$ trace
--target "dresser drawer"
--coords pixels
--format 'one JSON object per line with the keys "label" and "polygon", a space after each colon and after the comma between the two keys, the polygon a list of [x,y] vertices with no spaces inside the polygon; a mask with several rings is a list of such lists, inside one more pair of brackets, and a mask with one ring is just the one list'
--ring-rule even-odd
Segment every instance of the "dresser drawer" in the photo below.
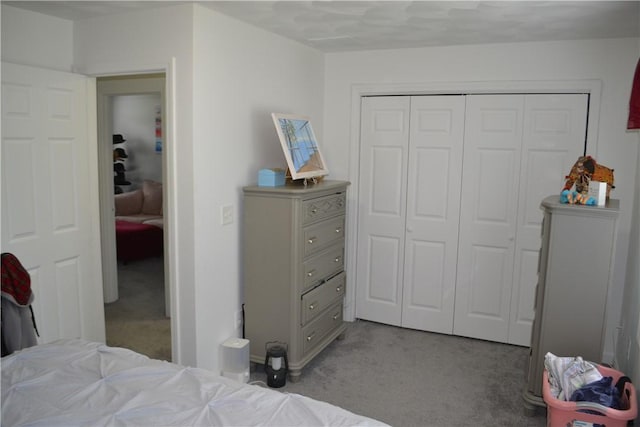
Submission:
{"label": "dresser drawer", "polygon": [[335,274],[341,272],[344,268],[344,243],[343,241],[338,244],[331,247],[326,250],[319,253],[303,263],[303,280],[302,278],[303,288],[299,291],[305,292]]}
{"label": "dresser drawer", "polygon": [[303,355],[305,354],[319,344],[326,335],[342,324],[343,318],[342,307],[342,303],[338,303],[320,316],[307,326],[302,328],[302,337]]}
{"label": "dresser drawer", "polygon": [[304,255],[307,256],[315,252],[336,242],[344,237],[344,229],[345,217],[341,216],[336,218],[331,219],[309,226],[303,230],[304,246]]}
{"label": "dresser drawer", "polygon": [[343,272],[319,286],[303,295],[301,302],[301,316],[302,326],[315,318],[329,306],[339,299],[343,298],[345,292],[346,278],[346,274]]}
{"label": "dresser drawer", "polygon": [[344,215],[346,202],[346,193],[344,192],[303,201],[303,224],[307,224],[336,215]]}

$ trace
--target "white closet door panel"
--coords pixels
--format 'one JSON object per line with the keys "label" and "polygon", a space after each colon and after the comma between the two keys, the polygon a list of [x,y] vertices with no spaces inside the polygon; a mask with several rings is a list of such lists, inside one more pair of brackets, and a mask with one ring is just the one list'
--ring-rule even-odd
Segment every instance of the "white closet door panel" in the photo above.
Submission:
{"label": "white closet door panel", "polygon": [[516,253],[511,300],[511,305],[509,327],[509,335],[506,343],[524,346],[530,346],[531,342],[531,335],[534,317],[535,296],[538,274],[538,267],[539,249],[528,249],[518,242],[516,249]]}
{"label": "white closet door panel", "polygon": [[466,299],[466,306],[457,308],[462,309],[467,316],[477,321],[485,321],[496,325],[493,329],[482,330],[482,339],[501,340],[506,334],[508,313],[505,309],[505,299],[501,297],[504,290],[502,286],[495,285],[509,282],[504,276],[510,272],[505,263],[509,262],[508,248],[476,244],[471,248],[470,269],[474,272],[469,279],[469,294]]}
{"label": "white closet door panel", "polygon": [[371,156],[370,163],[372,165],[371,169],[370,180],[372,181],[371,194],[370,212],[376,216],[372,220],[381,219],[385,221],[390,218],[397,220],[401,219],[400,215],[404,213],[404,198],[401,192],[403,189],[405,180],[402,173],[402,168],[406,153],[403,147],[371,147],[369,152]]}
{"label": "white closet door panel", "polygon": [[528,346],[530,342],[530,335],[534,314],[535,289],[537,282],[538,251],[540,246],[541,223],[543,215],[540,209],[540,201],[550,194],[559,193],[564,183],[564,178],[578,157],[585,152],[586,128],[588,96],[583,94],[538,94],[525,96],[525,105],[522,148],[521,173],[518,207],[516,248],[516,259],[512,292],[510,323],[508,343]]}
{"label": "white closet door panel", "polygon": [[453,312],[454,308],[460,199],[465,100],[464,96],[419,96],[411,98],[411,128],[409,140],[409,156],[407,196],[406,234],[402,321],[402,326],[450,334],[453,330]]}
{"label": "white closet door panel", "polygon": [[[408,239],[407,246],[407,263],[411,264],[411,277],[429,278],[429,283],[423,284],[419,282],[408,282],[405,287],[403,321],[403,326],[428,330],[428,325],[407,325],[411,310],[432,310],[440,312],[444,305],[445,294],[444,290],[445,276],[445,265],[446,247],[444,243],[438,242],[419,241],[415,239]],[[446,330],[445,333],[451,333],[451,330]],[[452,323],[450,318],[448,323]]]}
{"label": "white closet door panel", "polygon": [[520,166],[520,157],[524,102],[524,95],[479,95],[467,97],[467,110],[465,130],[464,163],[460,220],[460,228],[454,324],[454,334],[504,342],[508,337],[509,320],[514,257]]}
{"label": "white closet door panel", "polygon": [[400,296],[397,291],[398,287],[399,264],[395,261],[401,252],[400,243],[399,239],[385,236],[380,236],[370,235],[367,251],[369,255],[368,261],[370,268],[366,298],[366,300],[371,302],[389,306],[389,309],[394,309],[399,303]]}
{"label": "white closet door panel", "polygon": [[359,208],[358,219],[358,250],[356,262],[358,285],[356,292],[356,317],[399,326],[401,321],[406,205],[406,177],[408,146],[410,97],[375,97],[362,99]]}

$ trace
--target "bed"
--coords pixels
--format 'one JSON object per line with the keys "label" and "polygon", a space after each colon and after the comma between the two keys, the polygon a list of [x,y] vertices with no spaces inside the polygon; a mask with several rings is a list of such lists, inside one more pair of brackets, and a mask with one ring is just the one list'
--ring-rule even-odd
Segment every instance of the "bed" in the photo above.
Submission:
{"label": "bed", "polygon": [[202,369],[184,367],[168,362],[151,359],[129,350],[81,340],[60,340],[31,347],[2,358],[2,426],[130,426],[317,426],[385,426],[381,422],[355,414],[333,405],[303,396],[234,381]]}

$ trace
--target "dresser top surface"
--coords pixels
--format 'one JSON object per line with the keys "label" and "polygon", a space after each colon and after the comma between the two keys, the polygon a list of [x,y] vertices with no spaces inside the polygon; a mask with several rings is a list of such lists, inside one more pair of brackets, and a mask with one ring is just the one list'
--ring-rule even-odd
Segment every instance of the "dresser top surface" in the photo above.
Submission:
{"label": "dresser top surface", "polygon": [[542,208],[556,212],[560,212],[575,213],[584,215],[603,216],[617,216],[620,210],[618,199],[608,199],[605,206],[594,206],[574,204],[561,203],[560,199],[560,195],[553,195],[547,197],[542,200],[541,205]]}
{"label": "dresser top surface", "polygon": [[244,194],[258,193],[263,194],[267,193],[271,194],[288,195],[301,195],[338,190],[339,190],[351,184],[347,181],[331,180],[323,180],[317,183],[308,183],[306,186],[300,183],[288,181],[284,186],[277,186],[273,187],[265,186],[248,186],[243,188]]}

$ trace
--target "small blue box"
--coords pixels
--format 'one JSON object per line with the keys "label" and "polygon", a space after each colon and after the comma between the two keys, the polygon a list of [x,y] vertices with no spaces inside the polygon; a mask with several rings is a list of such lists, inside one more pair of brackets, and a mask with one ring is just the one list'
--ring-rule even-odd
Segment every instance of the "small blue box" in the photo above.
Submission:
{"label": "small blue box", "polygon": [[285,169],[273,168],[275,169],[260,169],[258,176],[258,186],[268,186],[272,187],[285,185]]}

